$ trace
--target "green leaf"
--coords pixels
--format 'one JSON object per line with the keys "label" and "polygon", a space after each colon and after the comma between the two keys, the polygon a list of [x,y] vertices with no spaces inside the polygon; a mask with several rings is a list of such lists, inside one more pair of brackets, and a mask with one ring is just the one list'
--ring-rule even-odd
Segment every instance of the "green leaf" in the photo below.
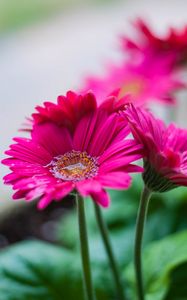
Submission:
{"label": "green leaf", "polygon": [[163,300],[186,300],[187,298],[187,284],[186,286],[187,280],[187,263],[185,263],[180,265],[176,268],[175,268],[171,274],[171,279],[170,288],[165,299]]}
{"label": "green leaf", "polygon": [[[23,242],[11,247],[1,252],[0,257],[0,300],[35,300],[33,299],[41,300],[65,300],[69,299],[74,300],[83,300],[82,277],[80,262],[80,258],[68,251],[59,247],[51,245],[47,243],[36,241],[31,241],[29,242]],[[103,300],[107,300],[108,297],[104,290],[105,286],[102,288],[96,287],[98,299]]]}
{"label": "green leaf", "polygon": [[[172,288],[172,282],[176,281],[176,277],[174,275],[178,268],[184,264],[186,267],[187,259],[187,231],[185,231],[180,233],[174,234],[159,241],[153,243],[148,246],[145,250],[143,256],[144,279],[145,283],[146,297],[147,300],[163,300]],[[135,299],[136,282],[135,284],[134,267],[132,263],[125,272],[125,276],[129,283],[130,287],[130,292],[131,298]],[[177,276],[177,280],[181,282],[185,281],[187,277],[184,271],[182,277]],[[182,292],[186,294],[184,299],[187,299],[187,288]],[[178,299],[176,296],[175,300],[180,300],[180,296]],[[166,298],[169,300],[173,298]],[[177,292],[177,289],[174,291]],[[180,271],[180,275],[182,274]]]}
{"label": "green leaf", "polygon": [[[0,294],[2,300],[17,300],[28,299],[47,300],[73,299],[73,293],[80,295],[77,299],[81,299],[82,291],[80,275],[72,271],[76,268],[76,263],[74,260],[74,265],[72,266],[73,255],[67,251],[43,242],[34,241],[32,242],[25,242],[11,247],[7,250],[1,252],[0,259]],[[72,279],[72,285],[68,284],[69,279]],[[69,272],[68,278],[66,276]]]}

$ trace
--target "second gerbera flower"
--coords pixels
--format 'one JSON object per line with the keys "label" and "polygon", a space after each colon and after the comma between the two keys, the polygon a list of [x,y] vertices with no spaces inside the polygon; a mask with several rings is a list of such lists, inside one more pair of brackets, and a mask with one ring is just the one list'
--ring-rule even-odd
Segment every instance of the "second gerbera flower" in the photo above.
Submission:
{"label": "second gerbera flower", "polygon": [[163,192],[178,186],[187,186],[187,129],[177,128],[175,124],[171,124],[167,127],[164,122],[156,118],[149,112],[143,109],[136,108],[131,104],[125,111],[124,115],[129,122],[134,138],[142,145],[144,153],[144,167],[143,178],[145,183],[150,190],[156,192]]}

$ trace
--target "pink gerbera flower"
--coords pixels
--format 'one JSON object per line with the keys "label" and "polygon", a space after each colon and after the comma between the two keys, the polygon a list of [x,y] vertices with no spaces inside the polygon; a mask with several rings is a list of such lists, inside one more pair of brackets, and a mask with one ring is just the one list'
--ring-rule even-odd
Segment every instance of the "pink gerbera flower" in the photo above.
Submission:
{"label": "pink gerbera flower", "polygon": [[187,63],[187,26],[184,26],[180,31],[174,28],[170,28],[166,36],[162,37],[157,36],[153,33],[148,25],[142,20],[138,19],[135,23],[135,28],[137,31],[137,36],[135,40],[130,39],[126,37],[122,37],[122,45],[124,50],[129,52],[134,55],[138,56],[138,58],[143,59],[151,57],[152,60],[156,57],[161,57],[165,58],[170,57],[171,59],[171,66],[174,68],[182,65]]}
{"label": "pink gerbera flower", "polygon": [[[73,107],[69,117],[65,120],[61,119],[65,112],[70,112],[71,101],[69,102],[67,98],[62,106],[58,99],[58,104],[49,103],[35,115],[30,134],[30,138],[14,138],[15,142],[5,154],[12,156],[2,161],[11,168],[12,173],[4,177],[5,183],[13,185],[13,189],[18,191],[13,195],[14,199],[26,198],[26,200],[40,199],[39,204],[39,208],[44,208],[53,200],[59,201],[64,197],[74,190],[78,191],[82,196],[91,196],[93,200],[105,208],[109,205],[109,197],[104,188],[124,189],[129,187],[131,180],[128,172],[139,172],[143,169],[130,163],[141,157],[141,147],[136,141],[129,139],[123,139],[129,134],[129,130],[126,120],[116,113],[109,113],[105,110],[97,107],[94,96],[88,94],[86,97],[88,102],[82,101],[78,102],[76,107]],[[71,119],[75,114],[77,116],[76,123],[73,118],[71,124]],[[83,99],[81,96],[77,99]]]}
{"label": "pink gerbera flower", "polygon": [[102,78],[89,78],[86,83],[85,90],[92,90],[96,95],[99,106],[108,95],[112,95],[116,96],[118,108],[126,103],[132,102],[138,106],[147,105],[151,101],[159,101],[170,104],[174,103],[174,93],[179,89],[185,85],[178,79],[178,75],[173,73],[168,65],[168,59],[162,59],[156,60],[157,59],[150,61],[146,60],[141,63],[132,64],[125,62],[122,63],[118,66],[114,66],[109,69],[106,75]]}
{"label": "pink gerbera flower", "polygon": [[[117,108],[120,109],[126,103],[132,102],[137,106],[147,106],[150,101],[160,101],[166,104],[173,104],[175,101],[175,92],[184,88],[186,88],[186,84],[183,80],[182,68],[181,67],[186,60],[187,62],[187,26],[183,31],[178,33],[176,30],[172,29],[167,37],[162,39],[157,37],[152,33],[147,25],[143,21],[139,20],[135,23],[138,30],[137,42],[127,38],[122,38],[123,48],[125,51],[125,59],[117,65],[112,65],[110,64],[103,77],[87,77],[83,91],[92,90],[96,95],[99,106],[109,95],[115,95],[114,110]],[[132,54],[128,58],[126,54]]]}
{"label": "pink gerbera flower", "polygon": [[187,186],[187,130],[177,128],[174,124],[170,124],[167,128],[161,120],[154,118],[152,114],[140,108],[136,108],[132,105],[129,105],[123,114],[128,121],[131,127],[132,133],[137,142],[142,144],[144,152],[144,166],[145,170],[143,174],[143,178],[146,185],[151,191],[162,192],[166,191],[178,186]]}
{"label": "pink gerbera flower", "polygon": [[86,93],[85,95],[77,94],[69,90],[65,96],[60,95],[57,99],[57,103],[53,103],[49,101],[44,102],[42,106],[37,106],[36,109],[37,112],[32,114],[32,118],[30,120],[29,125],[34,124],[38,124],[43,122],[50,121],[54,122],[60,126],[66,126],[71,131],[73,131],[82,116],[90,112],[95,109],[97,105],[96,103],[95,96],[91,93]]}

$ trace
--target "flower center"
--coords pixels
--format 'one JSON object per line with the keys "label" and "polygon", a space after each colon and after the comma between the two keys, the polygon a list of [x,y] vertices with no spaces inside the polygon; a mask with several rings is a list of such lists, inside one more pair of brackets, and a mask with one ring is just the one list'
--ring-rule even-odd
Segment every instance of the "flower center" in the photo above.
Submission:
{"label": "flower center", "polygon": [[96,157],[92,157],[85,152],[82,152],[73,150],[71,151],[66,153],[62,155],[58,156],[53,159],[49,165],[50,169],[50,172],[57,178],[67,181],[79,181],[91,178],[97,175],[98,169],[98,160]]}
{"label": "flower center", "polygon": [[126,82],[122,84],[119,95],[120,98],[124,97],[126,94],[130,94],[134,96],[138,96],[143,92],[145,83],[144,82],[143,80],[138,78],[138,79],[127,80]]}

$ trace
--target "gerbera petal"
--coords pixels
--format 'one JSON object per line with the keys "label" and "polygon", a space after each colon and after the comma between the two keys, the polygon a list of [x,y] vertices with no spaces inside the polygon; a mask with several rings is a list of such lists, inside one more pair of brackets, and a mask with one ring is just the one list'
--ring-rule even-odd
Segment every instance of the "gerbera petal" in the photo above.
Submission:
{"label": "gerbera petal", "polygon": [[18,144],[14,144],[10,146],[10,148],[16,151],[18,150],[18,151],[23,153],[27,152],[27,154],[33,155],[33,154],[40,159],[43,158],[43,160],[48,161],[51,159],[51,156],[48,150],[47,150],[39,144],[34,142],[33,140],[25,138],[16,137],[16,138],[12,139]]}
{"label": "gerbera petal", "polygon": [[136,154],[134,155],[130,155],[115,159],[112,159],[108,160],[102,164],[100,168],[100,172],[104,173],[114,171],[120,168],[122,168],[122,166],[126,166],[133,161],[135,161],[142,157],[142,155],[140,154]]}
{"label": "gerbera petal", "polygon": [[26,197],[26,195],[28,191],[29,190],[19,190],[13,194],[12,199],[15,200],[21,199]]}
{"label": "gerbera petal", "polygon": [[99,174],[98,179],[103,186],[107,188],[122,189],[126,189],[130,186],[132,178],[131,178],[129,174],[122,172],[111,172],[104,175],[100,175]]}
{"label": "gerbera petal", "polygon": [[97,128],[97,134],[92,138],[89,149],[89,153],[95,156],[98,156],[106,150],[104,149],[107,149],[113,140],[113,135],[116,131],[117,121],[117,115],[115,114],[110,115],[107,120],[102,125],[102,126]]}
{"label": "gerbera petal", "polygon": [[38,208],[41,209],[43,209],[48,206],[51,201],[56,200],[54,201],[59,201],[61,200],[71,192],[73,188],[73,186],[71,182],[64,182],[64,183],[57,185],[56,188],[52,188],[51,192],[46,194],[45,195],[45,196],[41,198],[38,204]]}
{"label": "gerbera petal", "polygon": [[[131,155],[133,152],[134,154],[136,153],[140,154],[142,149],[142,145],[133,140],[122,140],[122,141],[114,143],[107,149],[99,159],[100,164],[103,164],[104,162],[112,159],[113,160],[121,157]],[[140,156],[137,156],[137,160],[139,157]]]}
{"label": "gerbera petal", "polygon": [[60,154],[64,154],[64,153],[69,151],[72,150],[72,140],[69,131],[64,127],[59,127],[52,123],[45,123],[43,124],[35,125],[33,130],[32,133],[32,138],[34,142],[39,144],[43,146],[52,156],[56,156]]}
{"label": "gerbera petal", "polygon": [[87,149],[88,146],[92,135],[95,129],[95,127],[97,119],[97,114],[92,112],[86,115],[81,119],[76,128],[73,140],[73,145],[75,150],[79,150],[83,151]]}
{"label": "gerbera petal", "polygon": [[100,183],[99,182],[99,181],[92,179],[88,180],[81,181],[76,183],[76,188],[81,195],[83,196],[87,196],[91,194],[92,192],[96,192],[96,193],[100,191],[101,191],[102,188]]}
{"label": "gerbera petal", "polygon": [[101,191],[97,193],[95,192],[92,193],[91,196],[94,201],[98,204],[105,208],[109,207],[110,203],[110,197],[108,193],[103,189]]}
{"label": "gerbera petal", "polygon": [[94,180],[86,180],[86,181],[79,183],[76,184],[76,187],[79,192],[82,196],[89,196],[97,203],[104,207],[108,207],[110,203],[110,198],[107,192],[103,189],[101,184],[98,181]]}
{"label": "gerbera petal", "polygon": [[[34,142],[30,139],[20,138],[14,138],[14,140],[18,143],[10,145],[10,150],[6,151],[5,154],[12,156],[15,160],[16,163],[22,161],[31,163],[35,163],[43,165],[47,164],[51,159],[52,157],[49,152],[45,150],[42,146]],[[7,163],[6,159],[4,163]],[[12,166],[12,162],[11,165],[9,166]]]}
{"label": "gerbera petal", "polygon": [[73,189],[74,188],[74,184],[71,182],[64,182],[62,183],[57,185],[54,191],[54,200],[59,201],[69,194]]}
{"label": "gerbera petal", "polygon": [[39,201],[37,205],[38,209],[41,210],[45,209],[53,200],[54,199],[52,199],[50,194],[47,194],[43,196]]}

